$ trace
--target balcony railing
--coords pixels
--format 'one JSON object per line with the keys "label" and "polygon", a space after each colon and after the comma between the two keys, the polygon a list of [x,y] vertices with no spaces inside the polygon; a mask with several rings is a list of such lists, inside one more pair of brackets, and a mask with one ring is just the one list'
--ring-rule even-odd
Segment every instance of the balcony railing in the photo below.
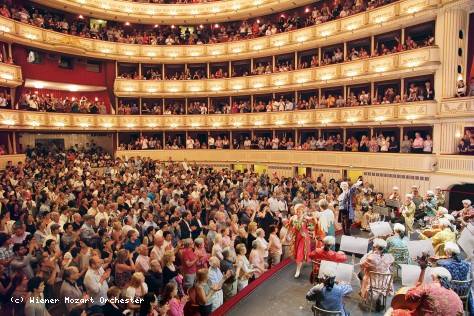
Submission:
{"label": "balcony railing", "polygon": [[271,74],[221,79],[187,80],[147,80],[115,79],[114,93],[120,97],[132,96],[136,97],[143,96],[151,97],[174,96],[178,93],[182,96],[194,96],[198,95],[209,96],[250,93],[260,93],[270,91],[281,91],[294,88],[300,89],[322,87],[328,85],[332,85],[336,82],[342,85],[347,83],[354,84],[361,82],[366,82],[372,79],[385,79],[399,78],[403,73],[410,72],[410,77],[419,74],[433,73],[440,61],[439,48],[433,46],[377,57],[331,65],[285,72],[280,72]]}
{"label": "balcony railing", "polygon": [[261,16],[278,12],[312,3],[314,0],[300,0],[296,1],[288,0],[222,0],[205,3],[183,4],[168,4],[142,3],[119,0],[32,0],[41,4],[74,13],[85,14],[92,14],[103,19],[111,19],[123,21],[146,23],[155,23],[159,21],[163,23],[197,23],[201,23],[229,21]]}
{"label": "balcony railing", "polygon": [[[100,115],[36,112],[13,110],[0,110],[0,127],[29,130],[117,130],[122,131],[145,130],[204,130],[237,129],[246,128],[250,129],[277,128],[281,129],[288,128],[314,128],[318,126],[348,126],[373,124],[377,125],[392,124],[396,122],[400,124],[410,124],[414,122],[423,122],[437,117],[437,101],[426,101],[422,102],[344,108],[322,109],[300,111],[235,114],[187,115]],[[459,116],[465,116],[463,111]]]}
{"label": "balcony railing", "polygon": [[386,31],[399,29],[401,24],[406,25],[413,25],[432,20],[436,15],[437,9],[441,5],[462,0],[404,0],[341,19],[293,31],[247,40],[216,44],[196,45],[167,46],[126,44],[89,39],[65,34],[44,29],[12,20],[0,16],[0,39],[45,49],[99,58],[150,63],[151,62],[204,62],[251,58],[284,53],[339,43],[344,41],[371,35],[382,28]]}
{"label": "balcony railing", "polygon": [[274,150],[156,150],[142,151],[138,150],[136,151],[116,151],[116,157],[149,157],[156,160],[167,161],[171,158],[175,161],[204,162],[236,164],[255,164],[262,163],[266,165],[270,165],[275,164],[280,165],[319,166],[326,166],[375,169],[426,172],[432,172],[436,159],[434,155],[418,155],[410,154],[374,153],[332,152],[329,155],[327,152],[303,151],[290,150],[286,151]]}
{"label": "balcony railing", "polygon": [[3,63],[0,63],[0,86],[13,88],[18,86],[22,84],[23,80],[22,79],[22,74],[21,67],[15,65]]}

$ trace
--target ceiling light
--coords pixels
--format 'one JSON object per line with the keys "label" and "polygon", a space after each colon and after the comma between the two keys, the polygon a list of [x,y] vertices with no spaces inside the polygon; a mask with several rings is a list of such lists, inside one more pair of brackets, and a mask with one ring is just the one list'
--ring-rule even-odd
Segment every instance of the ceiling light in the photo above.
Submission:
{"label": "ceiling light", "polygon": [[103,127],[106,128],[111,128],[113,126],[112,123],[108,122],[104,123],[103,122]]}

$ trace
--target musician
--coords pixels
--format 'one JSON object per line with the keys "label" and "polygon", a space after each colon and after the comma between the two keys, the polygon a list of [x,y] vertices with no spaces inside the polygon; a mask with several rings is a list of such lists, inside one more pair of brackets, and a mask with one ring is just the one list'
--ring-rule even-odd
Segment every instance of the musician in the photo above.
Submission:
{"label": "musician", "polygon": [[461,210],[453,212],[452,214],[461,225],[462,226],[466,226],[468,222],[473,222],[474,220],[474,209],[471,204],[472,204],[470,200],[466,199],[462,201],[463,207]]}
{"label": "musician", "polygon": [[306,295],[306,299],[310,301],[315,301],[317,306],[322,309],[329,311],[339,311],[341,314],[343,316],[349,315],[345,310],[343,302],[343,298],[352,292],[352,288],[351,285],[342,283],[335,283],[335,271],[329,270],[324,273],[324,279],[323,283],[318,284],[311,288]]}
{"label": "musician", "polygon": [[434,217],[438,208],[437,201],[435,195],[433,191],[427,191],[426,195],[422,204],[425,215],[429,217]]}
{"label": "musician", "polygon": [[420,284],[424,277],[424,273],[427,265],[423,264],[418,285],[414,288],[409,290],[405,295],[405,299],[409,302],[417,304],[416,308],[414,310],[402,309],[404,308],[394,309],[390,308],[386,315],[399,316],[437,315],[450,316],[459,316],[463,315],[463,304],[460,298],[454,291],[450,289],[451,274],[448,270],[442,267],[436,267],[431,270],[432,283],[426,284]]}
{"label": "musician", "polygon": [[404,219],[405,225],[407,231],[407,235],[410,236],[410,234],[414,231],[413,226],[415,218],[414,218],[416,210],[416,206],[414,202],[413,201],[413,195],[411,194],[406,194],[404,203],[403,204],[401,208],[401,213]]}
{"label": "musician", "polygon": [[[369,223],[376,222],[380,220],[380,214],[374,212],[373,207],[369,206],[367,206],[367,209],[362,218],[361,225],[361,230],[368,231],[370,231],[370,228]],[[364,205],[363,207],[363,212],[364,210]]]}
{"label": "musician", "polygon": [[[395,223],[393,229],[394,231],[394,235],[386,239],[387,245],[387,252],[392,253],[394,256],[396,262],[403,262],[407,260],[404,258],[409,258],[408,248],[407,244],[409,240],[405,235],[405,226],[399,223]],[[405,253],[398,258],[397,257],[398,254],[395,254],[393,251],[394,248],[403,248]]]}
{"label": "musician", "polygon": [[414,184],[411,188],[412,200],[413,201],[415,205],[417,210],[418,210],[421,203],[422,203],[423,199],[419,192],[419,188],[415,185]]}
{"label": "musician", "polygon": [[[442,217],[444,218],[439,219],[439,226],[441,230],[437,233],[431,238],[436,257],[437,256],[444,256],[445,254],[444,247],[447,242],[456,242],[456,235],[452,230],[450,221],[446,218]],[[430,239],[427,236],[421,233],[420,235],[420,239]]]}
{"label": "musician", "polygon": [[[327,236],[323,239],[324,247],[322,248],[317,248],[309,254],[309,258],[313,261],[322,261],[322,260],[335,262],[340,263],[346,262],[347,258],[346,254],[341,251],[336,252],[333,250],[335,245],[335,237],[331,236]],[[319,264],[314,264],[312,273],[311,278],[311,282],[318,277],[319,273]]]}
{"label": "musician", "polygon": [[[460,255],[461,252],[459,247],[456,243],[450,242],[445,243],[445,249],[446,259],[440,259],[436,262],[437,266],[443,267],[447,269],[450,273],[453,280],[465,281],[471,278],[471,263],[467,261],[462,259]],[[468,306],[470,313],[470,315],[474,315],[474,308],[472,290],[468,300]]]}
{"label": "musician", "polygon": [[[364,255],[360,261],[360,265],[363,276],[361,286],[361,290],[360,295],[365,301],[368,297],[368,291],[370,279],[369,274],[370,272],[387,273],[391,272],[390,268],[394,260],[393,256],[390,254],[384,253],[387,246],[387,242],[382,239],[376,238],[373,242],[373,249],[368,254]],[[377,300],[377,305],[379,305],[379,300]]]}
{"label": "musician", "polygon": [[343,230],[344,235],[351,235],[350,229],[353,221],[355,217],[355,206],[353,200],[356,193],[358,187],[363,184],[362,180],[358,180],[349,190],[349,184],[346,182],[341,182],[340,186],[343,192],[338,196],[339,208],[339,212],[340,222],[342,222]]}
{"label": "musician", "polygon": [[396,186],[395,185],[392,189],[392,193],[390,194],[389,199],[393,200],[397,200],[400,201],[401,197],[400,199],[400,195],[399,188]]}
{"label": "musician", "polygon": [[437,202],[437,206],[440,207],[444,207],[445,203],[445,195],[442,190],[439,186],[435,188],[435,197]]}

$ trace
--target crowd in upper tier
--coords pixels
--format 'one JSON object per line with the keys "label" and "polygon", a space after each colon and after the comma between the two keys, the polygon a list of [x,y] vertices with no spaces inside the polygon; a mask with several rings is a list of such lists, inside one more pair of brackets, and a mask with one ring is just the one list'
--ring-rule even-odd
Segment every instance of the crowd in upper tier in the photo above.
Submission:
{"label": "crowd in upper tier", "polygon": [[393,0],[360,0],[356,1],[348,0],[338,0],[331,2],[316,3],[313,7],[308,7],[286,13],[284,12],[247,21],[233,22],[217,24],[185,26],[165,25],[158,25],[147,27],[133,27],[129,23],[121,24],[110,22],[103,24],[83,16],[73,17],[45,8],[39,8],[34,5],[17,5],[11,6],[7,0],[1,0],[5,4],[0,9],[0,15],[33,25],[63,33],[89,38],[115,42],[139,44],[162,45],[206,44],[240,40],[253,38],[285,32],[345,17],[393,2]]}
{"label": "crowd in upper tier", "polygon": [[326,137],[321,137],[309,136],[302,139],[301,143],[295,142],[291,136],[259,136],[255,135],[252,137],[246,136],[236,137],[230,140],[227,135],[208,136],[206,140],[201,138],[189,136],[185,139],[181,136],[168,136],[163,146],[162,138],[144,135],[134,140],[127,144],[121,143],[118,150],[143,150],[166,149],[234,149],[283,150],[330,151],[365,152],[420,153],[431,153],[433,149],[433,142],[429,133],[424,137],[417,131],[412,138],[408,135],[404,135],[403,139],[400,143],[395,136],[385,136],[381,133],[370,138],[366,135],[356,136],[348,136],[345,141],[340,134],[329,135]]}
{"label": "crowd in upper tier", "polygon": [[[445,316],[457,316],[464,306],[455,291],[435,287],[446,277],[443,288],[453,280],[463,281],[470,278],[469,262],[460,257],[461,251],[455,243],[456,233],[474,221],[474,210],[467,199],[450,214],[444,206],[446,198],[441,188],[421,194],[416,185],[406,197],[401,197],[398,187],[386,196],[362,178],[350,184],[342,179],[328,179],[323,175],[285,177],[250,171],[219,170],[185,162],[155,161],[148,158],[114,159],[94,143],[74,146],[66,151],[53,147],[26,148],[26,162],[15,165],[10,162],[0,177],[0,296],[2,315],[48,316],[54,312],[63,315],[121,315],[126,310],[137,316],[206,316],[284,259],[294,255],[300,268],[303,255],[315,260],[347,261],[347,254],[334,251],[336,232],[355,233],[359,229],[370,230],[369,224],[380,217],[377,207],[385,207],[388,200],[400,203],[393,211],[394,233],[390,236],[380,236],[371,242],[371,249],[361,260],[360,302],[367,302],[369,277],[372,272],[391,273],[402,255],[409,256],[407,237],[418,229],[423,240],[431,237],[436,256],[445,258],[434,262],[448,271],[438,275],[425,291],[427,298],[420,305],[424,310],[443,311]],[[334,293],[313,288],[311,294],[324,295],[315,302],[323,309]],[[343,298],[341,294],[335,302],[338,310],[343,312]],[[317,270],[313,270],[314,281],[319,282]],[[352,286],[346,285],[346,294],[352,291]],[[449,297],[449,303],[439,297]],[[416,287],[417,293],[426,288]]]}
{"label": "crowd in upper tier", "polygon": [[87,96],[71,97],[55,97],[53,93],[38,93],[33,91],[29,91],[21,95],[17,105],[17,109],[23,109],[31,111],[50,112],[72,113],[95,114],[109,114],[109,111],[104,101],[100,101],[97,97],[93,100],[86,97]]}

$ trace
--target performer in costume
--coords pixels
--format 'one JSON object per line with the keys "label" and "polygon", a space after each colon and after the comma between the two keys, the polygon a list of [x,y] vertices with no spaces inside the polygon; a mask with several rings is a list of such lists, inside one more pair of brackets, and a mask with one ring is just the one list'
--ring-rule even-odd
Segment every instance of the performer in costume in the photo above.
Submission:
{"label": "performer in costume", "polygon": [[310,245],[310,233],[308,229],[308,226],[310,218],[306,217],[305,211],[306,207],[302,204],[297,204],[294,208],[295,213],[290,219],[290,223],[289,223],[293,238],[292,244],[294,257],[296,262],[296,272],[294,277],[297,278],[300,276],[300,273],[303,262],[307,261]]}
{"label": "performer in costume", "polygon": [[408,238],[413,231],[414,231],[413,227],[415,218],[414,218],[416,210],[416,206],[414,202],[412,201],[413,199],[413,195],[411,194],[406,194],[406,197],[404,202],[402,206],[401,207],[401,213],[404,218],[405,225],[407,233]]}
{"label": "performer in costume", "polygon": [[342,222],[343,229],[344,235],[351,235],[350,228],[355,216],[355,206],[353,202],[353,197],[357,189],[362,183],[361,179],[349,189],[349,184],[346,182],[342,182],[340,186],[343,192],[338,196],[339,208],[339,212],[340,222]]}

